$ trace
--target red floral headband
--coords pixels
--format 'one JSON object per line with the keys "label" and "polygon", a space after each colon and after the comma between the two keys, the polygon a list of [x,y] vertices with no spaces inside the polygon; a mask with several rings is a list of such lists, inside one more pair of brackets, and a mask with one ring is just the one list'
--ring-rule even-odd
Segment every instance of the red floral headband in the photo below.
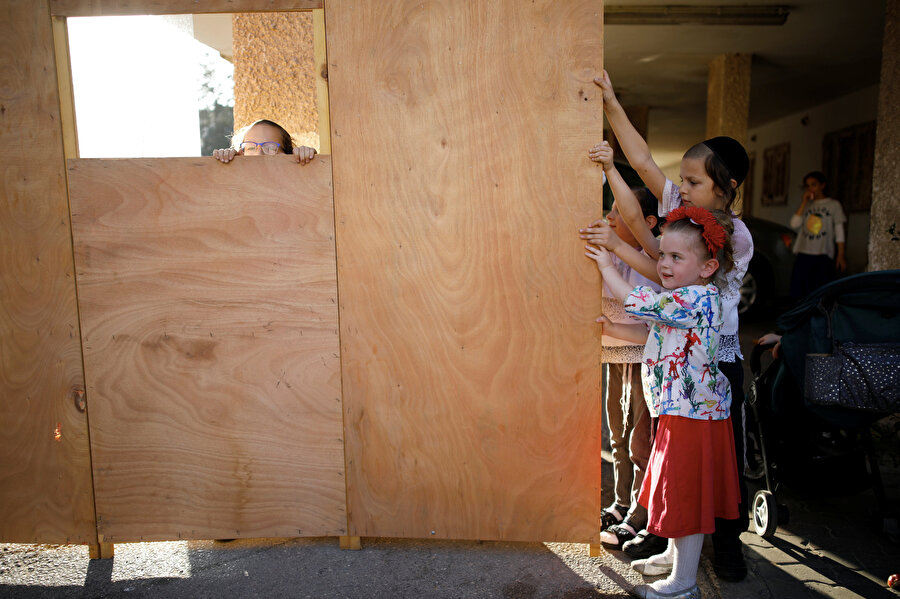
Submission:
{"label": "red floral headband", "polygon": [[728,233],[709,210],[694,206],[682,206],[670,212],[666,218],[666,222],[669,223],[684,219],[688,219],[694,224],[702,227],[702,237],[709,252],[714,256],[724,247],[728,237]]}

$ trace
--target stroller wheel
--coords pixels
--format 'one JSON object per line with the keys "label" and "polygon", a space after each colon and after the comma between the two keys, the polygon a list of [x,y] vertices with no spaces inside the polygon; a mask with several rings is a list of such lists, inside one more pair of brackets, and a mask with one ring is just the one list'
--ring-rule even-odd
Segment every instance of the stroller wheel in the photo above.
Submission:
{"label": "stroller wheel", "polygon": [[760,536],[766,538],[774,535],[778,525],[778,508],[773,494],[767,490],[758,490],[754,496],[752,507],[752,516],[755,532]]}

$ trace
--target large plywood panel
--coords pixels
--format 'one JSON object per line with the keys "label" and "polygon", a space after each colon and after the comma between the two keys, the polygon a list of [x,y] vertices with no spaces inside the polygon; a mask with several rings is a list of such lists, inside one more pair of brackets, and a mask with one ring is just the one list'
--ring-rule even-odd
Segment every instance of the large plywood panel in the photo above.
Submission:
{"label": "large plywood panel", "polygon": [[600,95],[591,80],[601,66],[602,3],[598,0],[402,1],[375,3],[328,0],[326,14],[341,312],[343,381],[348,460],[348,501],[351,535],[488,539],[593,541],[598,535],[600,503],[600,372],[595,318],[600,312],[599,276],[585,256],[576,231],[599,212],[600,172],[586,159],[586,150],[602,136]]}
{"label": "large plywood panel", "polygon": [[69,180],[83,337],[99,534],[104,542],[154,539],[335,535],[346,534],[345,490],[330,159],[320,158],[303,168],[286,156],[239,159],[225,166],[210,158],[176,159],[69,160]]}
{"label": "large plywood panel", "polygon": [[84,389],[67,200],[62,137],[51,25],[47,2],[5,1],[0,9],[0,166],[2,177],[0,197],[0,541],[65,543],[70,542],[96,542],[86,413],[76,407],[75,393]]}

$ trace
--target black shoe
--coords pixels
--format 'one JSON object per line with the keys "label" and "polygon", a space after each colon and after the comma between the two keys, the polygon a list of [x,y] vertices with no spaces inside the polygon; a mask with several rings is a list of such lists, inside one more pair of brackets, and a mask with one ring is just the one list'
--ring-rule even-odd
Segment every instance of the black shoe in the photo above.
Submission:
{"label": "black shoe", "polygon": [[729,582],[741,582],[747,575],[747,568],[745,563],[740,544],[736,548],[732,548],[728,550],[716,550],[714,553],[713,568],[715,573],[719,579]]}
{"label": "black shoe", "polygon": [[628,555],[636,559],[645,559],[663,552],[666,550],[669,539],[655,535],[644,529],[637,533],[635,539],[625,542],[622,547],[623,551]]}
{"label": "black shoe", "polygon": [[606,530],[611,526],[622,523],[630,508],[613,503],[612,505],[601,511],[601,530]]}
{"label": "black shoe", "polygon": [[601,545],[608,549],[620,550],[625,543],[637,537],[633,527],[626,521],[619,524],[614,524],[601,533],[600,538]]}

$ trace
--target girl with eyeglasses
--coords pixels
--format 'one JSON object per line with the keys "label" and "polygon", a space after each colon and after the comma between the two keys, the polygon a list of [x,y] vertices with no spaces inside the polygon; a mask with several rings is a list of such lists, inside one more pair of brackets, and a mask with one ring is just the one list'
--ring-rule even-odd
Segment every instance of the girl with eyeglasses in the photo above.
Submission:
{"label": "girl with eyeglasses", "polygon": [[229,163],[236,155],[254,156],[261,155],[292,154],[297,162],[303,165],[308,164],[316,154],[316,149],[306,146],[294,146],[291,136],[283,127],[272,121],[263,119],[255,122],[239,130],[232,138],[232,147],[214,150],[213,157],[223,163]]}

